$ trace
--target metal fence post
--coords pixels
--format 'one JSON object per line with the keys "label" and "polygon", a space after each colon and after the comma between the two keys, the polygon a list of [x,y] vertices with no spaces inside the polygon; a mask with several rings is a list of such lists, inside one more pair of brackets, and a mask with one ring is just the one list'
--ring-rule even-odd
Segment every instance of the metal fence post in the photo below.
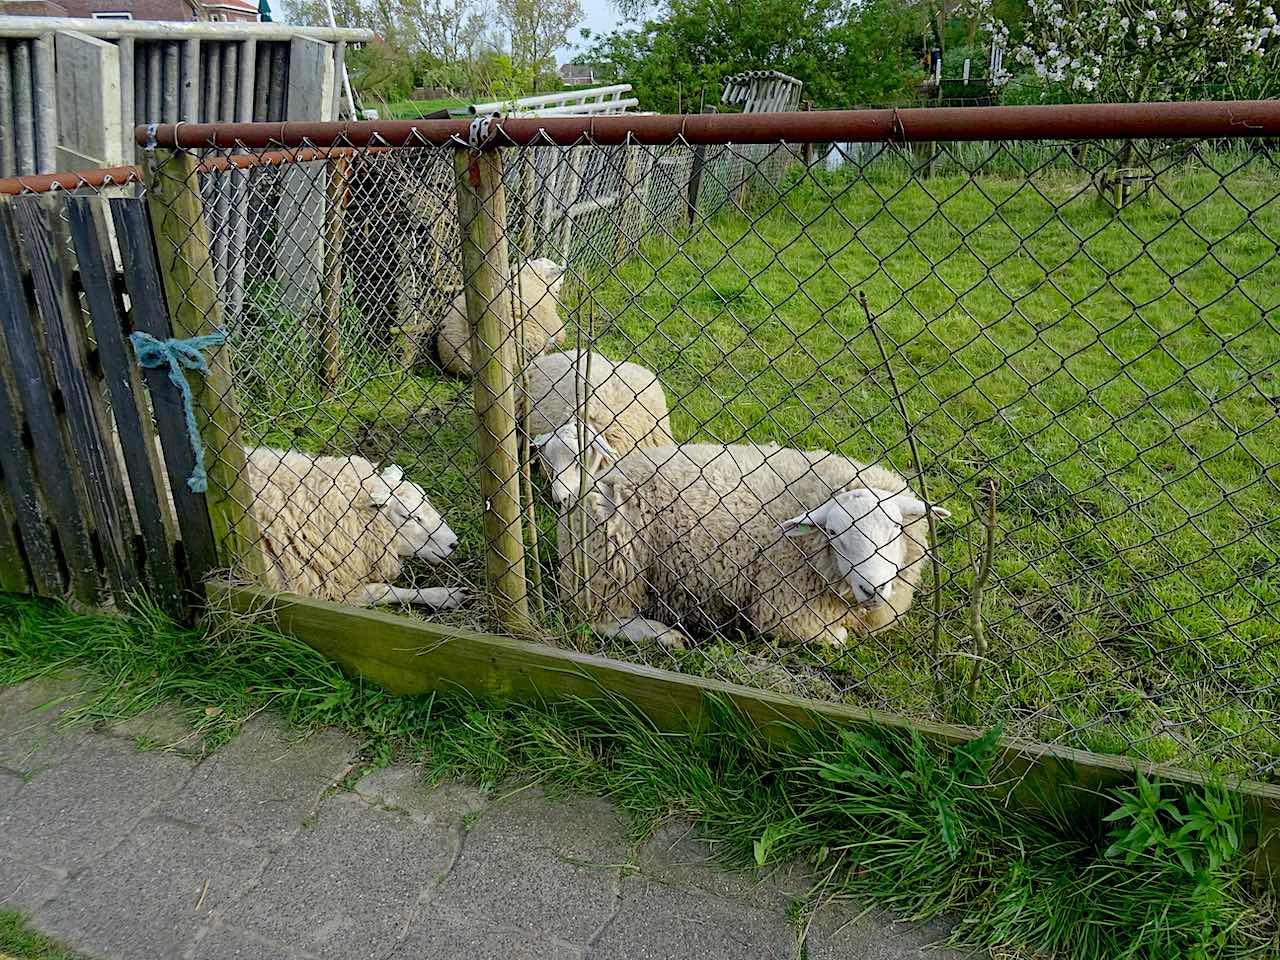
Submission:
{"label": "metal fence post", "polygon": [[460,149],[454,154],[464,290],[471,337],[476,412],[481,424],[476,436],[482,465],[479,480],[484,503],[487,576],[501,623],[515,632],[527,632],[530,628],[525,571],[525,551],[520,494],[520,468],[514,404],[515,349],[510,291],[511,281],[506,229],[507,217],[502,155],[496,150],[482,152]]}
{"label": "metal fence post", "polygon": [[[195,154],[184,151],[164,151],[156,162],[148,165],[145,172],[148,210],[155,241],[171,329],[175,338],[187,338],[211,333],[222,328],[221,304],[210,255],[209,235],[203,212]],[[198,426],[205,451],[209,484],[206,496],[219,564],[259,576],[266,570],[259,548],[259,527],[252,511],[253,495],[245,479],[245,455],[238,428],[242,420],[224,347],[208,350],[209,373],[203,376],[189,371]]]}

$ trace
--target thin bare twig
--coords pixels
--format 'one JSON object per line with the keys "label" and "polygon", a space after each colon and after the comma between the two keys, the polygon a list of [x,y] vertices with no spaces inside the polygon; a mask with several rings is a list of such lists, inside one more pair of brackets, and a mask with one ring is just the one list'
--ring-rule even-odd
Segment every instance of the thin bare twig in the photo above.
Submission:
{"label": "thin bare twig", "polygon": [[881,334],[864,291],[859,291],[858,297],[879,351],[905,431],[921,500],[925,503],[929,542],[927,553],[930,558],[934,578],[933,601],[933,618],[931,642],[931,666],[937,699],[941,705],[945,697],[945,683],[941,661],[942,583],[942,567],[936,550],[937,538],[936,522],[927,492],[926,481],[912,423],[908,414],[903,396]]}
{"label": "thin bare twig", "polygon": [[997,480],[988,477],[983,484],[988,499],[982,521],[985,531],[985,537],[982,555],[977,567],[971,593],[970,620],[970,630],[974,644],[974,657],[968,687],[968,698],[971,704],[976,703],[976,691],[986,657],[987,649],[982,613],[984,592],[992,573],[997,522]]}

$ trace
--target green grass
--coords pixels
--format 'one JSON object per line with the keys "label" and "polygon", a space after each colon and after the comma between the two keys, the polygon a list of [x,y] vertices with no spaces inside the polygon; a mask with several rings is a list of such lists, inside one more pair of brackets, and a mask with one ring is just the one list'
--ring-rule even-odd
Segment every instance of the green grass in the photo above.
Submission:
{"label": "green grass", "polygon": [[410,100],[378,103],[376,107],[380,112],[380,116],[384,119],[416,119],[442,109],[459,109],[466,108],[470,103],[457,98],[416,101]]}
{"label": "green grass", "polygon": [[[712,637],[684,654],[600,646],[569,630],[566,642],[683,670],[885,708],[911,716],[1006,724],[1011,733],[1105,751],[1274,778],[1280,758],[1280,502],[1279,207],[1276,171],[1258,161],[1226,173],[1179,165],[1162,174],[1155,189],[1116,215],[1084,177],[1049,168],[1035,177],[946,175],[915,181],[890,164],[862,176],[824,175],[789,186],[783,199],[714,218],[689,237],[652,229],[636,255],[614,269],[589,273],[568,307],[580,319],[590,290],[603,351],[656,369],[668,391],[678,440],[760,441],[825,448],[912,474],[904,430],[856,293],[865,292],[885,337],[922,456],[929,495],[955,514],[941,529],[943,657],[948,696],[939,704],[929,673],[932,607],[924,593],[899,629],[839,651],[777,651],[738,636]],[[336,402],[305,401],[288,379],[282,398],[254,408],[254,436],[311,449],[355,450],[404,462],[462,537],[457,574],[478,581],[484,556],[468,385],[454,381],[369,373]],[[984,616],[990,646],[974,702],[961,702],[974,648],[968,626],[970,543],[979,540],[972,498],[987,476],[1000,479],[998,549]],[[553,564],[553,519],[540,512],[544,563]]]}
{"label": "green grass", "polygon": [[0,960],[85,960],[82,956],[64,949],[50,939],[31,930],[22,914],[9,910],[0,910]]}
{"label": "green grass", "polygon": [[171,701],[189,716],[210,749],[234,734],[248,718],[269,705],[302,729],[335,724],[358,738],[373,765],[399,760],[425,761],[435,776],[467,777],[487,785],[538,782],[606,795],[630,816],[638,839],[669,819],[695,818],[727,865],[749,869],[802,859],[820,879],[791,915],[802,919],[815,904],[849,896],[918,917],[955,916],[955,943],[1008,956],[1082,960],[1269,957],[1278,948],[1274,900],[1250,890],[1239,848],[1245,826],[1238,803],[1215,787],[1178,796],[1154,783],[1104,796],[1080,795],[1037,812],[1024,803],[1005,805],[988,772],[993,738],[941,753],[915,737],[798,730],[788,747],[752,737],[747,721],[721,703],[706,728],[678,734],[660,733],[621,701],[575,702],[556,707],[491,703],[444,697],[395,698],[343,676],[333,663],[257,621],[233,621],[209,632],[179,628],[148,609],[130,619],[79,614],[59,605],[0,594],[0,686],[81,667],[91,686],[66,715],[69,722],[108,721]]}

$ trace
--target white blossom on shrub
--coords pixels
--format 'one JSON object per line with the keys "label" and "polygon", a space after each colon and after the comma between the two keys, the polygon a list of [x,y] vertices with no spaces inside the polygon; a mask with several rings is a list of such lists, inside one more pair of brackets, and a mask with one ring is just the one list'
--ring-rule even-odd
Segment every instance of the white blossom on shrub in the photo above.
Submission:
{"label": "white blossom on shrub", "polygon": [[[1206,88],[1252,89],[1267,84],[1272,75],[1266,57],[1280,35],[1275,10],[1263,0],[1066,0],[1029,0],[1021,41],[1010,52],[1010,59],[1042,82],[1041,97],[1086,100],[1182,100],[1202,96]],[[969,8],[982,18],[992,43],[1009,47],[1010,28],[991,14],[991,0],[973,0]],[[1007,69],[991,79],[998,87],[1012,79]]]}

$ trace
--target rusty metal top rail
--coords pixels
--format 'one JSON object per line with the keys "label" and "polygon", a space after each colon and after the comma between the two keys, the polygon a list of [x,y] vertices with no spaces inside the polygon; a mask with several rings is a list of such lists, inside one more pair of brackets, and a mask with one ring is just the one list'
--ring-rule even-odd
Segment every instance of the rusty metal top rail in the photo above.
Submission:
{"label": "rusty metal top rail", "polygon": [[[582,143],[664,145],[680,139],[691,145],[850,142],[905,142],[1050,139],[1230,138],[1280,135],[1280,101],[1217,101],[1180,103],[1098,104],[958,108],[925,108],[744,114],[670,115],[498,119],[492,126],[484,146],[568,146]],[[138,144],[170,148],[269,148],[326,145],[413,147],[467,144],[471,120],[423,120],[415,121],[166,124],[135,129]]]}

